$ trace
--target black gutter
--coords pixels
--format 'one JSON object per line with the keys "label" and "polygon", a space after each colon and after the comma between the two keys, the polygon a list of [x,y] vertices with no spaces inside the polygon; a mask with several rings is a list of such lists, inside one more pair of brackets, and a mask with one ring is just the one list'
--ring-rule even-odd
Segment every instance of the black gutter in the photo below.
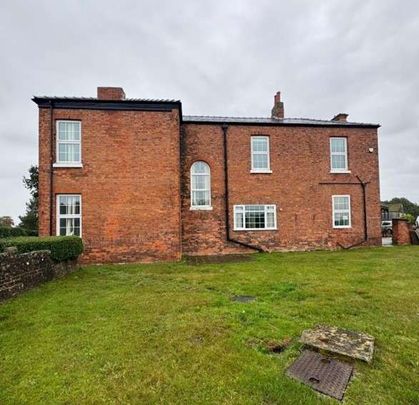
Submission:
{"label": "black gutter", "polygon": [[[165,104],[120,104],[116,102],[112,103],[108,103],[104,104],[95,102],[78,103],[70,102],[54,102],[54,109],[75,109],[98,110],[125,111],[146,111],[167,112],[179,107],[177,105]],[[38,104],[39,108],[48,108],[49,106],[45,104]]]}
{"label": "black gutter", "polygon": [[353,247],[359,246],[368,241],[368,226],[367,219],[366,196],[366,187],[369,182],[363,182],[357,174],[356,177],[359,182],[320,182],[319,185],[361,185],[362,189],[363,199],[363,209],[364,231],[364,237],[361,241],[356,243],[349,246],[344,246],[340,243],[336,243],[342,248],[345,249],[349,249]]}
{"label": "black gutter", "polygon": [[53,236],[53,211],[54,213],[53,207],[54,203],[53,198],[53,163],[54,159],[53,158],[54,148],[53,123],[54,125],[53,118],[53,112],[54,102],[51,100],[49,100],[50,118],[50,236]]}
{"label": "black gutter", "polygon": [[115,103],[122,104],[163,104],[180,105],[182,101],[173,99],[163,99],[129,98],[115,100],[113,99],[100,99],[96,97],[68,97],[46,96],[33,96],[32,99],[37,105],[45,104],[45,105],[51,101],[55,103],[61,102],[78,103],[92,103],[111,104]]}
{"label": "black gutter", "polygon": [[223,133],[224,159],[224,168],[225,202],[225,211],[226,233],[226,238],[227,242],[231,242],[245,247],[250,248],[259,252],[265,252],[262,248],[239,241],[231,238],[230,235],[230,224],[229,201],[229,195],[228,172],[228,152],[227,137],[228,125],[224,124],[221,126]]}
{"label": "black gutter", "polygon": [[41,97],[33,97],[32,101],[36,103],[39,108],[49,108],[49,104],[53,101],[55,109],[76,109],[99,110],[138,111],[158,111],[165,112],[170,111],[175,108],[181,112],[181,105],[180,101],[176,101],[130,100],[110,100],[88,99],[45,98]]}

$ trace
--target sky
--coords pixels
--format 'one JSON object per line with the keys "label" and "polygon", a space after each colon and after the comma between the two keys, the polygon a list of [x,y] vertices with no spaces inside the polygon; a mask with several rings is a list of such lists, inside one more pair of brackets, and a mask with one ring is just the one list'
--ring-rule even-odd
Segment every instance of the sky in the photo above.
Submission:
{"label": "sky", "polygon": [[338,112],[347,112],[350,121],[378,123],[382,126],[379,131],[381,198],[404,197],[419,203],[419,0],[397,0],[293,0],[206,0],[150,1],[100,0],[47,1],[39,0],[1,0],[0,9],[0,216],[8,215],[17,220],[24,213],[29,194],[23,186],[22,178],[32,164],[37,164],[38,149],[37,140],[38,111],[31,99],[32,95],[67,96],[96,96],[96,86],[122,86],[128,97],[180,99],[186,115],[270,116],[275,91],[280,90],[285,106],[285,116],[330,119]]}

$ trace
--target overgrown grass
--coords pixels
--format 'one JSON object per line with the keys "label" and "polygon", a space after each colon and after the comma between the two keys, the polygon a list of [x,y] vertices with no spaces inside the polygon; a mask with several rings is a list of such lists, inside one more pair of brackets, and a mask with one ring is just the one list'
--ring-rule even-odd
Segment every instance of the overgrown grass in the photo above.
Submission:
{"label": "overgrown grass", "polygon": [[[345,401],[351,404],[369,403],[374,404],[418,403],[419,271],[419,247],[394,247],[335,252],[257,254],[251,262],[192,266],[184,263],[167,264],[102,266],[87,267],[63,279],[50,282],[0,306],[0,404],[78,403],[187,403],[282,404],[333,403],[335,402],[286,377],[283,372],[299,354],[298,338],[303,329],[322,323],[366,332],[376,337],[376,350],[372,366],[357,362],[355,375],[346,392]],[[283,339],[292,337],[292,343],[282,354],[268,354],[263,347],[263,341]],[[231,297],[236,294],[253,295],[258,299],[250,303],[232,302]]]}

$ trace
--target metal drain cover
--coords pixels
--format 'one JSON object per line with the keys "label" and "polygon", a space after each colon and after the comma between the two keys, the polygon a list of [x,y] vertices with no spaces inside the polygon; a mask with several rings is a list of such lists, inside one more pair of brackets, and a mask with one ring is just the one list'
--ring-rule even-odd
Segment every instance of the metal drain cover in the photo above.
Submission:
{"label": "metal drain cover", "polygon": [[232,297],[232,300],[237,302],[241,302],[245,303],[254,301],[255,299],[256,301],[256,297],[252,296],[244,295],[236,295]]}
{"label": "metal drain cover", "polygon": [[309,350],[305,350],[300,356],[287,370],[287,375],[309,386],[315,390],[342,401],[347,386],[352,375],[353,369],[353,365],[330,358]]}

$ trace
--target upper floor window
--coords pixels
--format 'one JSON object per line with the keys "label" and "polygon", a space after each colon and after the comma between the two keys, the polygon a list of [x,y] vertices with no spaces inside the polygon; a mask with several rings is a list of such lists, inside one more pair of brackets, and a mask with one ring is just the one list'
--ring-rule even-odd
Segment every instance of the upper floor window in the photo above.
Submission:
{"label": "upper floor window", "polygon": [[57,235],[63,236],[67,236],[72,235],[81,236],[81,195],[57,195]]}
{"label": "upper floor window", "polygon": [[343,137],[331,137],[330,140],[330,150],[331,168],[331,172],[348,172],[348,167],[347,144],[347,138]]}
{"label": "upper floor window", "polygon": [[271,173],[270,167],[269,146],[269,136],[251,136],[251,173]]}
{"label": "upper floor window", "polygon": [[210,168],[208,164],[202,161],[197,161],[192,164],[191,169],[191,209],[211,209],[211,189]]}
{"label": "upper floor window", "polygon": [[276,205],[234,205],[234,230],[274,230],[277,228],[276,219]]}
{"label": "upper floor window", "polygon": [[57,136],[56,165],[66,165],[70,166],[75,165],[81,165],[81,121],[57,121]]}
{"label": "upper floor window", "polygon": [[350,195],[333,195],[332,198],[333,220],[333,228],[351,228],[351,216],[350,199]]}

